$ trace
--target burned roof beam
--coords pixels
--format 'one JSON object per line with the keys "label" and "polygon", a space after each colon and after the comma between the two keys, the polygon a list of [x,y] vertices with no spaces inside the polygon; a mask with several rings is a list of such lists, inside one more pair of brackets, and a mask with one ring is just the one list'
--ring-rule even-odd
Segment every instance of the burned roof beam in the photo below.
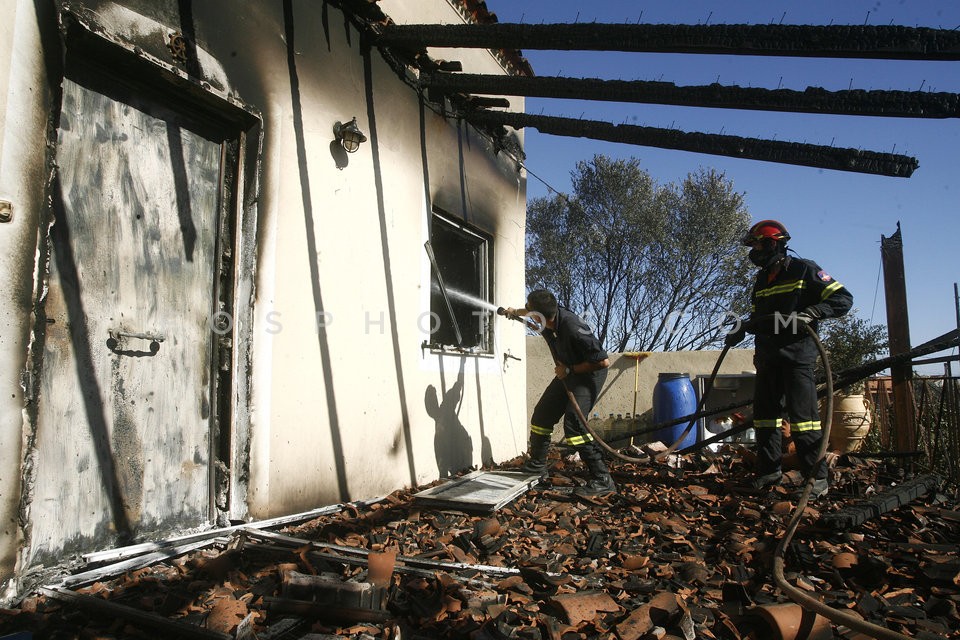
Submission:
{"label": "burned roof beam", "polygon": [[960,117],[960,94],[940,92],[861,90],[830,91],[817,87],[809,87],[805,90],[749,88],[716,84],[697,86],[678,86],[670,82],[612,80],[572,78],[431,73],[421,74],[419,82],[423,88],[448,94],[462,93],[590,100],[722,108],[847,115],[924,118],[943,118]]}
{"label": "burned roof beam", "polygon": [[382,26],[377,44],[388,47],[420,48],[424,47],[645,52],[885,59],[924,60],[960,60],[960,31],[920,27],[851,25],[689,25],[645,24],[523,24],[495,23],[438,25],[418,24]]}
{"label": "burned roof beam", "polygon": [[897,177],[909,177],[918,166],[916,158],[903,155],[800,143],[681,131],[632,125],[617,125],[608,122],[500,111],[477,111],[464,114],[468,121],[479,126],[507,126],[518,129],[530,126],[546,134],[587,138],[622,143],[789,164]]}

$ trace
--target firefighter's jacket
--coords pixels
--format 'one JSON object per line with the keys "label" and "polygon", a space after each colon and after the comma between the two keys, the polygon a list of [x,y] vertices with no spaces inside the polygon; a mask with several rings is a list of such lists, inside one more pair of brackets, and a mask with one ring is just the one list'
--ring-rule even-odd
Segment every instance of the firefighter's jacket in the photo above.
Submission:
{"label": "firefighter's jacket", "polygon": [[570,366],[584,362],[599,362],[608,358],[608,354],[587,323],[575,313],[563,307],[559,307],[556,322],[556,330],[544,328],[542,334],[549,346],[553,355],[559,363]]}
{"label": "firefighter's jacket", "polygon": [[[779,264],[779,270],[775,267],[762,269],[757,274],[752,293],[751,319],[773,316],[770,320],[756,326],[756,358],[763,360],[784,358],[799,364],[813,364],[818,354],[816,344],[799,322],[791,321],[792,314],[808,310],[813,312],[820,318],[834,318],[846,314],[852,306],[853,298],[849,291],[813,261],[800,258],[787,256]],[[816,332],[818,323],[814,322],[810,325]]]}

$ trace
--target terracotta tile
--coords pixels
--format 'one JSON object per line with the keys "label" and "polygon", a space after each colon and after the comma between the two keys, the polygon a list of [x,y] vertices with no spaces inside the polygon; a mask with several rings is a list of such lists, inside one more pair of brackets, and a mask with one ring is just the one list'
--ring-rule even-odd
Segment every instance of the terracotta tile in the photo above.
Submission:
{"label": "terracotta tile", "polygon": [[[568,471],[560,460],[553,466],[550,485],[524,493],[491,516],[412,506],[412,490],[394,492],[380,503],[329,514],[280,532],[286,536],[344,546],[342,550],[250,538],[231,550],[217,544],[184,557],[95,582],[84,592],[197,625],[221,602],[237,602],[230,624],[246,605],[255,629],[263,632],[279,621],[263,602],[280,594],[283,572],[332,576],[349,584],[372,580],[373,567],[388,549],[396,553],[395,565],[381,580],[390,585],[390,614],[427,637],[500,638],[506,632],[520,638],[603,640],[647,637],[654,632],[665,637],[742,638],[742,612],[747,606],[785,601],[768,576],[774,550],[795,505],[784,488],[763,496],[732,494],[726,488],[747,472],[737,457],[718,455],[706,460],[686,458],[681,469],[613,463],[621,490],[616,499],[595,503],[577,501],[567,492],[579,464]],[[958,495],[942,491],[869,518],[846,532],[822,526],[832,516],[909,479],[883,476],[883,466],[844,462],[833,467],[830,499],[809,506],[786,559],[789,579],[830,605],[918,636],[960,628],[960,564],[955,546],[960,534]],[[14,631],[14,621],[87,627],[86,636],[108,635],[135,622],[105,623],[43,596],[25,600],[15,616],[0,611],[0,632]],[[305,619],[317,634],[344,634],[347,628],[374,637],[389,635],[389,623],[354,620],[343,628]],[[603,606],[584,605],[584,593],[602,594]],[[745,601],[732,600],[733,583]],[[837,560],[853,555],[856,565]]]}

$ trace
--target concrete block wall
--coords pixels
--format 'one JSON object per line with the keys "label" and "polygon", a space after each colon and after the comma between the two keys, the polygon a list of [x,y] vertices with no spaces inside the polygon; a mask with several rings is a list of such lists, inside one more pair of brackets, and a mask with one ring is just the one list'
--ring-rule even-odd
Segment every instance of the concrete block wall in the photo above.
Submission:
{"label": "concrete block wall", "polygon": [[[652,424],[653,392],[660,373],[667,372],[688,373],[697,390],[697,378],[709,378],[721,351],[706,351],[652,352],[639,359],[618,353],[610,354],[611,363],[606,383],[590,416],[591,427],[606,439],[615,440],[620,435],[632,431],[634,422],[642,426]],[[526,340],[527,396],[527,421],[542,392],[554,377],[554,365],[546,342],[539,336],[528,336]],[[719,374],[733,374],[754,373],[752,349],[730,349],[724,359]],[[555,442],[562,437],[562,427],[558,425],[553,433]]]}

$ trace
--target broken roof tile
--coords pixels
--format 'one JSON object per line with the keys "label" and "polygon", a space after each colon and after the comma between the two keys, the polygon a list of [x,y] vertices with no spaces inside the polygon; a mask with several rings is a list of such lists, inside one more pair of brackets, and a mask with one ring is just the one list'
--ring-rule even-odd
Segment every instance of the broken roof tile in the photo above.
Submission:
{"label": "broken roof tile", "polygon": [[[411,638],[437,637],[579,639],[638,638],[747,638],[743,615],[750,606],[785,602],[768,577],[774,551],[796,504],[782,490],[765,495],[732,494],[733,474],[745,472],[738,459],[720,455],[706,459],[684,456],[682,469],[615,463],[620,494],[593,502],[576,501],[568,488],[578,483],[577,465],[554,461],[550,484],[522,492],[493,512],[480,513],[416,501],[413,489],[395,492],[378,503],[348,506],[276,532],[235,531],[229,542],[212,537],[205,547],[112,576],[107,566],[86,583],[73,586],[85,596],[196,627],[208,620],[225,633],[242,623],[269,638],[285,615],[302,618],[301,635],[384,637],[394,626],[416,629]],[[960,503],[955,488],[941,488],[881,513],[871,513],[851,530],[830,529],[822,524],[867,496],[883,495],[893,481],[902,486],[910,480],[882,476],[879,465],[847,462],[834,468],[831,495],[810,505],[787,555],[788,579],[835,608],[916,637],[960,629],[960,554],[955,541],[960,538]],[[0,632],[63,625],[89,627],[88,636],[107,635],[111,624],[45,595],[26,598],[14,612],[0,611]],[[283,577],[292,573],[334,579],[346,593],[375,584],[385,593],[385,609],[361,599],[338,610],[339,620],[329,620],[313,596],[284,597]],[[130,618],[121,623],[134,629],[142,623]]]}

